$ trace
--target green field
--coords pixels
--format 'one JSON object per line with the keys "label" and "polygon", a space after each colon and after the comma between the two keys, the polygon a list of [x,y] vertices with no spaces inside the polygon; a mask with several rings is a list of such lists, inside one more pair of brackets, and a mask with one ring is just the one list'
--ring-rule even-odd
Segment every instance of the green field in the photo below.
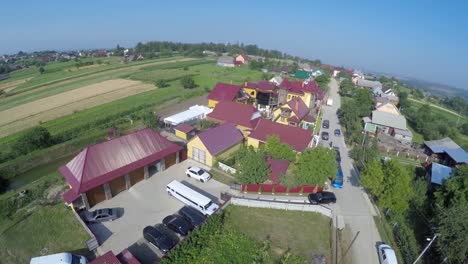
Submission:
{"label": "green field", "polygon": [[74,251],[84,253],[87,251],[85,241],[91,238],[88,235],[83,229],[76,218],[72,214],[71,210],[62,204],[56,204],[56,205],[40,207],[20,221],[6,229],[2,229],[0,236],[0,255],[1,263],[29,263],[31,257],[38,256],[42,253],[49,254]]}
{"label": "green field", "polygon": [[324,255],[329,262],[331,258],[330,242],[331,224],[330,218],[321,215],[317,213],[268,209],[253,208],[238,206],[229,206],[226,210],[225,226],[239,231],[250,238],[260,242],[266,240],[270,240],[273,253],[279,256],[290,250],[292,254],[300,255],[308,259],[314,255]]}

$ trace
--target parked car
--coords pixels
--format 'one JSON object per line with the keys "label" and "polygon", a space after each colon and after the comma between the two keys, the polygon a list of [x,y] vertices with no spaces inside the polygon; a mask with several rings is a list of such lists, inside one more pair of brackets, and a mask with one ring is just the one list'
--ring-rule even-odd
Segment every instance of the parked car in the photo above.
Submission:
{"label": "parked car", "polygon": [[196,179],[202,182],[208,182],[206,181],[210,180],[211,176],[208,172],[200,168],[193,166],[189,167],[188,167],[186,171],[186,174],[188,177]]}
{"label": "parked car", "polygon": [[159,227],[148,226],[143,229],[143,237],[150,243],[154,245],[158,248],[163,252],[166,253],[170,250],[179,242],[175,234],[172,236],[167,233],[167,231],[171,232],[170,230],[164,231],[166,230],[163,230]]}
{"label": "parked car", "polygon": [[332,183],[333,187],[339,189],[343,187],[343,174],[342,169],[340,164],[338,162],[337,167],[337,173],[335,178]]}
{"label": "parked car", "polygon": [[324,128],[328,129],[329,127],[329,120],[324,120],[322,124],[322,128]]}
{"label": "parked car", "polygon": [[87,259],[83,256],[76,255],[69,253],[57,253],[59,254],[54,254],[50,255],[35,257],[31,258],[30,263],[31,264],[47,264],[51,263],[60,264],[86,264],[88,263]]}
{"label": "parked car", "polygon": [[177,215],[169,215],[162,220],[163,224],[173,231],[183,236],[189,235],[187,234],[194,229],[194,227],[191,223],[186,220],[181,216]]}
{"label": "parked car", "polygon": [[323,140],[328,140],[329,139],[329,135],[328,132],[323,132],[322,131],[321,136]]}
{"label": "parked car", "polygon": [[379,259],[381,264],[397,264],[397,259],[395,253],[395,252],[389,245],[385,244],[382,244],[378,246],[378,251]]}
{"label": "parked car", "polygon": [[337,162],[341,162],[341,156],[340,152],[339,147],[335,147],[337,146],[333,147],[334,150],[336,154],[336,160]]}
{"label": "parked car", "polygon": [[341,133],[340,129],[335,129],[334,132],[335,137],[336,136],[340,136],[341,134]]}
{"label": "parked car", "polygon": [[180,209],[178,213],[195,227],[198,226],[199,226],[205,221],[206,217],[198,211],[195,209],[188,206],[184,206],[184,207]]}
{"label": "parked car", "polygon": [[90,223],[97,223],[107,221],[112,221],[118,218],[117,209],[115,208],[108,208],[104,209],[99,209],[91,212],[89,211],[84,212],[82,215],[84,221]]}
{"label": "parked car", "polygon": [[310,203],[313,204],[322,204],[335,203],[336,201],[336,197],[334,193],[332,192],[323,191],[323,192],[309,194],[308,198]]}

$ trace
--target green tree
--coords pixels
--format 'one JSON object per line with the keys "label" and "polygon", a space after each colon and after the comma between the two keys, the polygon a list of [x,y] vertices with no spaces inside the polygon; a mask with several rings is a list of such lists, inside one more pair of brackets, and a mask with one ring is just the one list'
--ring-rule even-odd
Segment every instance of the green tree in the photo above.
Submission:
{"label": "green tree", "polygon": [[159,116],[155,115],[152,111],[144,111],[141,118],[145,127],[150,128],[159,128]]}
{"label": "green tree", "polygon": [[47,129],[40,126],[39,126],[29,129],[16,140],[12,147],[17,153],[19,155],[27,154],[35,150],[45,148],[50,146],[54,143],[51,135]]}
{"label": "green tree", "polygon": [[407,210],[409,206],[409,202],[413,197],[414,192],[413,187],[412,176],[407,169],[402,166],[397,160],[391,160],[386,162],[383,167],[385,177],[384,184],[384,189],[379,198],[379,202],[383,208],[388,208],[397,213],[403,213]]}
{"label": "green tree", "polygon": [[269,136],[266,141],[264,147],[266,154],[267,154],[274,159],[286,159],[290,161],[294,161],[296,158],[296,154],[294,150],[287,144],[281,143],[279,137],[275,135],[273,136]]}
{"label": "green tree", "polygon": [[198,121],[197,125],[199,130],[203,130],[214,127],[218,124],[217,123],[206,119],[202,119]]}
{"label": "green tree", "polygon": [[262,73],[262,80],[267,80],[267,81],[274,77],[274,75],[272,74],[266,73]]}
{"label": "green tree", "polygon": [[317,83],[319,87],[322,91],[328,91],[328,85],[330,81],[330,75],[326,73],[323,74],[315,78],[315,80]]}
{"label": "green tree", "polygon": [[296,162],[291,165],[292,174],[287,177],[293,177],[294,181],[287,182],[289,187],[293,183],[296,185],[309,185],[324,186],[326,181],[330,178],[334,178],[338,172],[336,164],[336,156],[335,151],[322,147],[315,147],[317,148],[307,150],[298,156]]}
{"label": "green tree", "polygon": [[446,180],[444,182],[442,186],[435,194],[437,204],[443,208],[447,208],[452,206],[455,204],[468,204],[468,165],[463,165],[455,170],[454,175]]}
{"label": "green tree", "polygon": [[374,160],[369,162],[366,166],[361,174],[361,178],[360,179],[361,183],[374,197],[378,198],[381,193],[383,192],[384,188],[384,173],[382,169],[382,163],[378,160]]}
{"label": "green tree", "polygon": [[40,68],[39,66],[39,71],[41,75],[45,73],[45,68],[41,66]]}
{"label": "green tree", "polygon": [[264,154],[260,149],[256,150],[251,146],[247,147],[242,147],[236,154],[236,176],[240,184],[257,184],[262,183],[269,178],[270,171],[267,163],[266,162]]}
{"label": "green tree", "polygon": [[468,263],[468,204],[464,203],[454,203],[454,205],[446,209],[439,210],[437,232],[439,236],[437,239],[437,245],[438,249],[447,260],[448,263]]}
{"label": "green tree", "polygon": [[408,93],[406,92],[400,92],[398,96],[399,96],[399,104],[400,108],[404,108],[404,109],[408,108],[410,103],[409,102],[408,97]]}
{"label": "green tree", "polygon": [[168,86],[168,82],[167,81],[163,79],[160,79],[155,82],[155,86],[159,88],[164,88]]}
{"label": "green tree", "polygon": [[186,89],[191,89],[196,88],[197,85],[196,84],[194,80],[191,76],[188,75],[183,77],[180,80],[181,85]]}

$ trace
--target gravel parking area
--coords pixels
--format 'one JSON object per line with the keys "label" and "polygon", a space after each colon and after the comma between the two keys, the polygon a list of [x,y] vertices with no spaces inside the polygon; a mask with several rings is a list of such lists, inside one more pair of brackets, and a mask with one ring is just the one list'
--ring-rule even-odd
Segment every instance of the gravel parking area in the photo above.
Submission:
{"label": "gravel parking area", "polygon": [[185,205],[178,200],[169,196],[165,190],[166,185],[173,180],[177,180],[189,186],[210,198],[215,202],[220,203],[220,196],[221,192],[228,191],[230,187],[212,179],[206,183],[202,183],[193,179],[186,177],[184,172],[188,166],[196,166],[207,169],[208,168],[192,160],[188,160],[177,164],[158,174],[133,186],[127,191],[122,192],[110,200],[107,200],[97,205],[92,209],[107,208],[119,208],[122,214],[120,218],[111,222],[107,222],[96,224],[90,224],[89,227],[97,237],[101,246],[97,249],[100,255],[110,250],[117,254],[127,247],[142,263],[153,262],[163,255],[157,248],[145,241],[142,237],[142,231],[145,226],[161,223],[163,218],[176,212]]}

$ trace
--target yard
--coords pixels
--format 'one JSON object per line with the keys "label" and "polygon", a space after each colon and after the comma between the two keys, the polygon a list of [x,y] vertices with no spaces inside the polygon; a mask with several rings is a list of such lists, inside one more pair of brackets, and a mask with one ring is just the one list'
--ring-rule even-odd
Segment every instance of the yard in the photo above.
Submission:
{"label": "yard", "polygon": [[289,250],[293,254],[302,256],[308,259],[315,255],[324,255],[328,261],[331,259],[330,238],[331,228],[331,220],[328,218],[317,213],[254,208],[243,207],[239,206],[229,206],[226,210],[225,228],[236,230],[259,242],[269,239],[271,242],[271,250],[275,256],[280,257]]}

